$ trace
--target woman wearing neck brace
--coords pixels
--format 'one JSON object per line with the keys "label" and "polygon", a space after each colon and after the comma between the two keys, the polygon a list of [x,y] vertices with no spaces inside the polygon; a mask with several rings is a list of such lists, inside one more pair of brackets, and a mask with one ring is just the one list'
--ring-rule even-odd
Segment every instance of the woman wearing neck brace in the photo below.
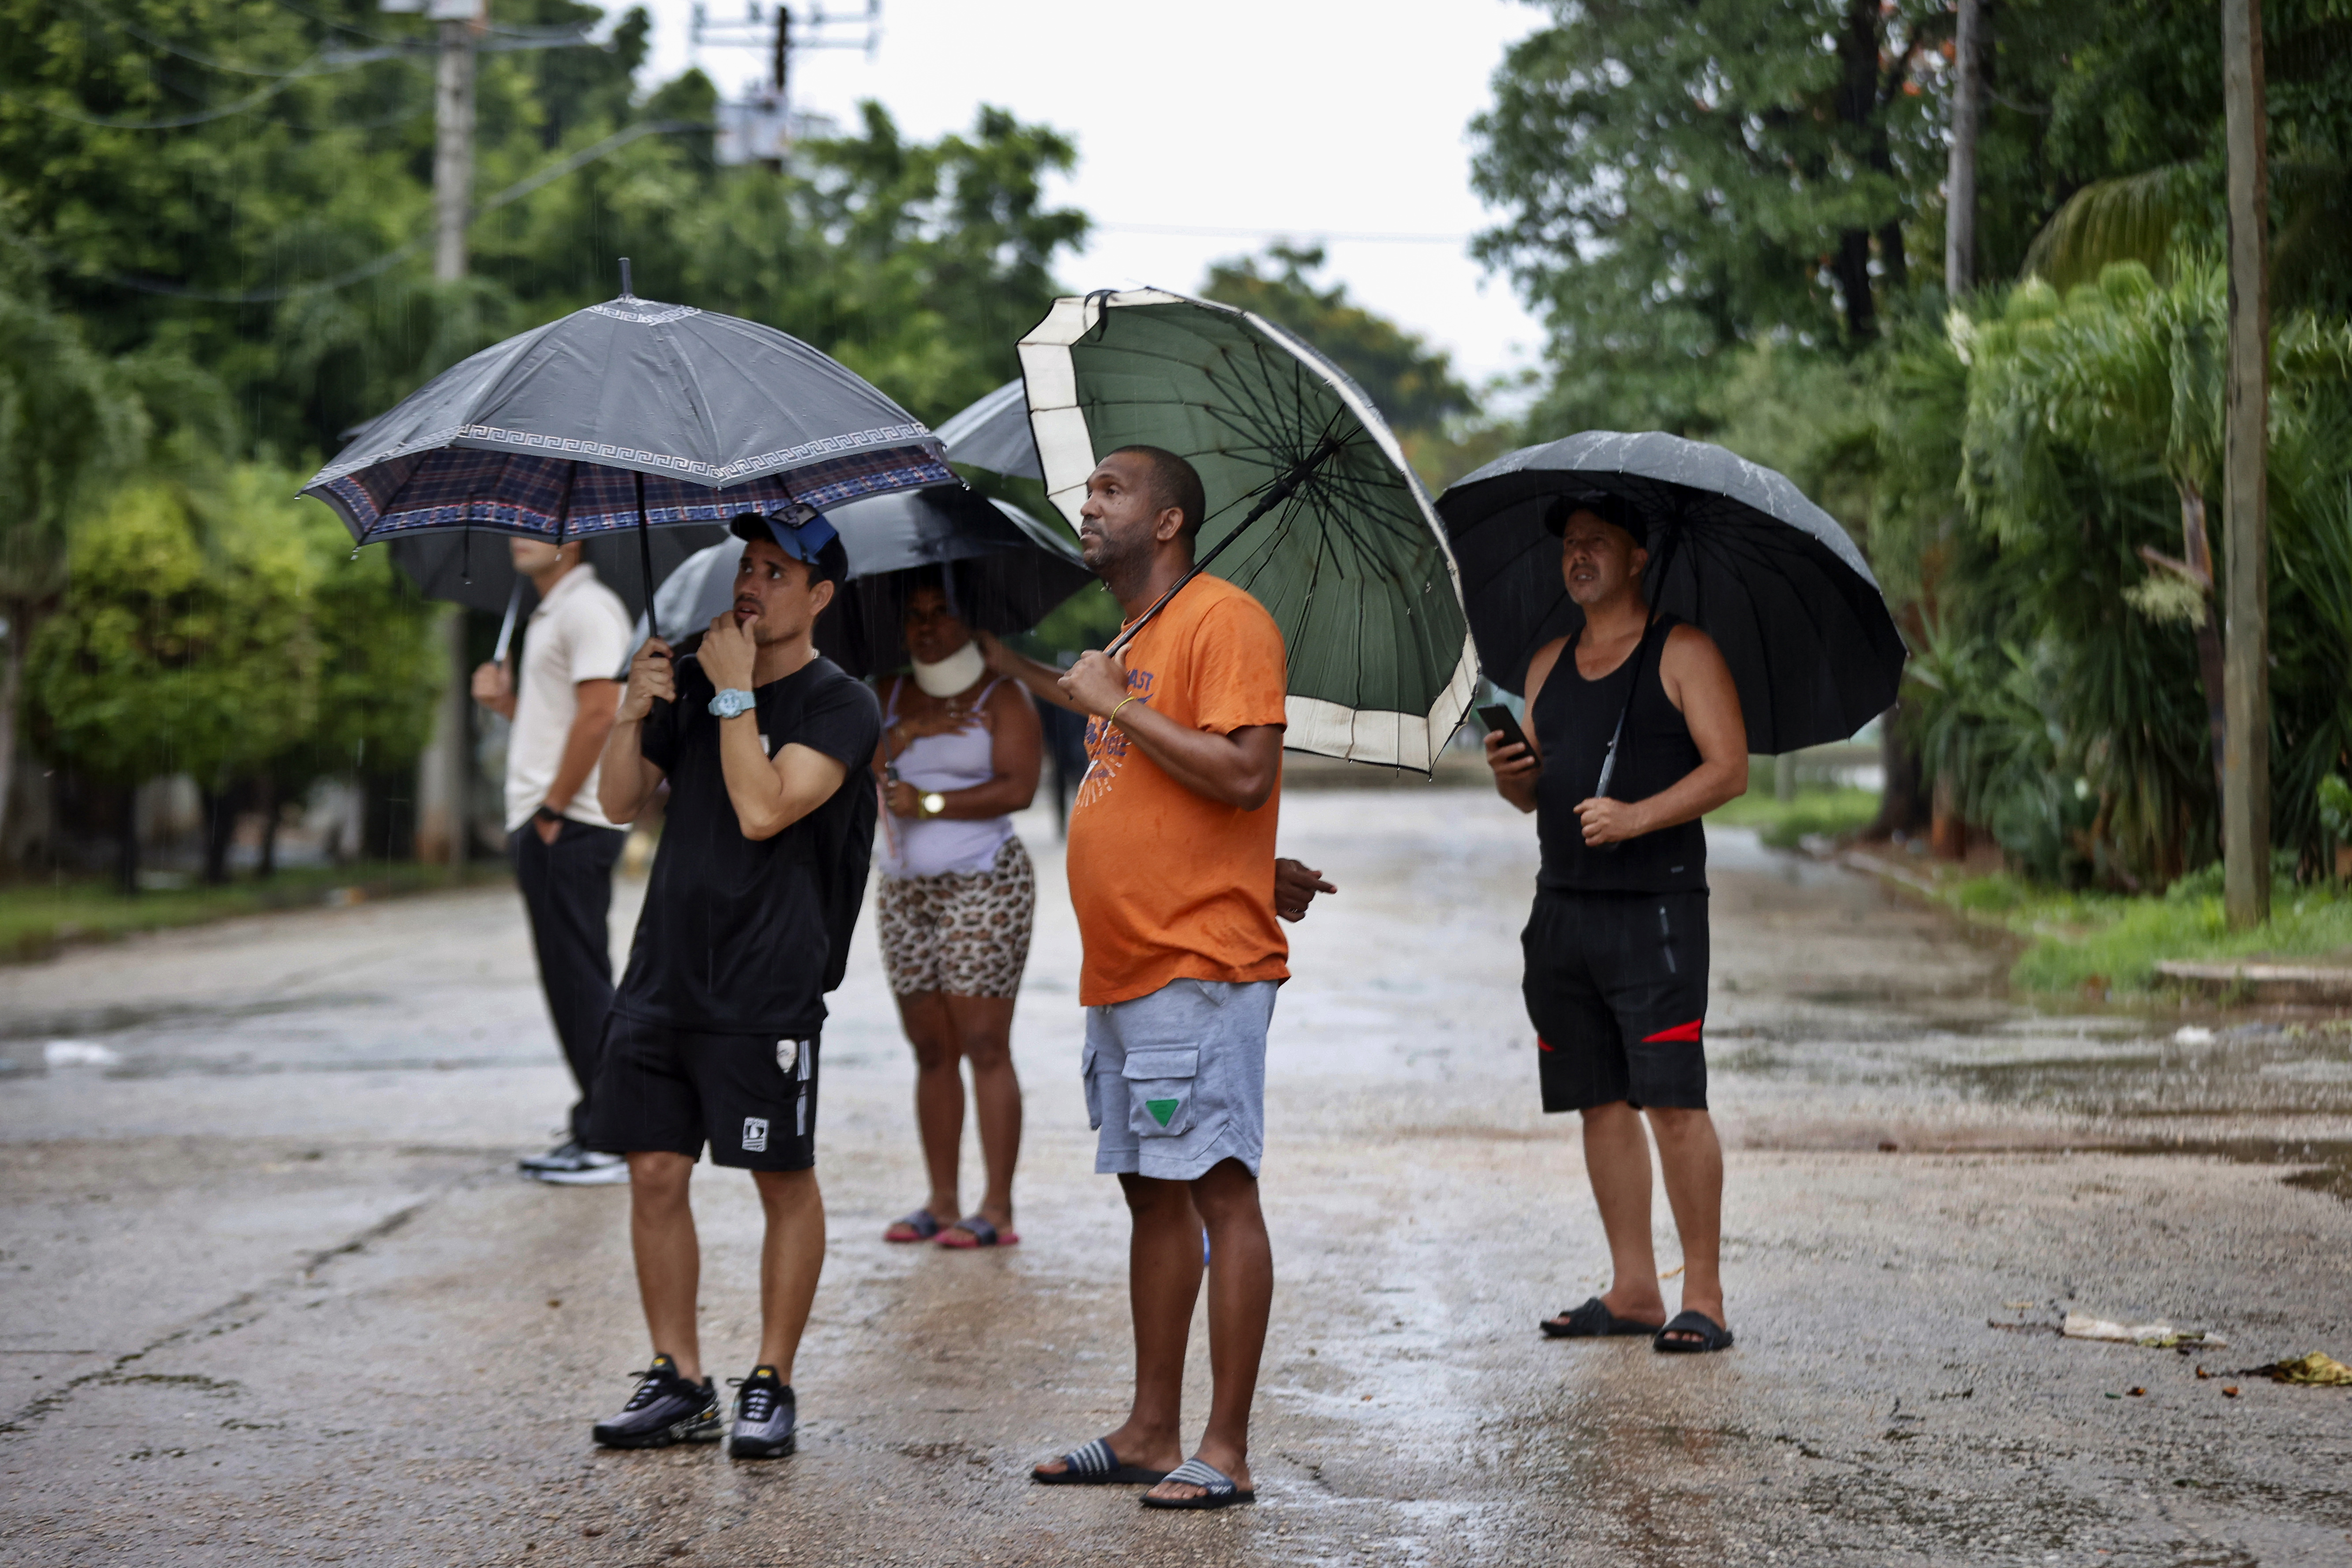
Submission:
{"label": "woman wearing neck brace", "polygon": [[[936,571],[929,571],[908,594],[902,628],[913,671],[882,682],[885,731],[876,760],[886,810],[878,855],[883,873],[877,901],[885,965],[917,1063],[916,1113],[930,1184],[927,1203],[887,1227],[884,1239],[961,1248],[1013,1244],[1012,1185],[1021,1131],[1022,1100],[1010,1053],[1012,1011],[1028,951],[1034,904],[1034,872],[1009,816],[1033,800],[1041,771],[1041,730],[1031,699],[1019,683],[993,678]],[[959,1152],[965,1110],[961,1062],[969,1058],[986,1175],[978,1210],[959,1219]]]}

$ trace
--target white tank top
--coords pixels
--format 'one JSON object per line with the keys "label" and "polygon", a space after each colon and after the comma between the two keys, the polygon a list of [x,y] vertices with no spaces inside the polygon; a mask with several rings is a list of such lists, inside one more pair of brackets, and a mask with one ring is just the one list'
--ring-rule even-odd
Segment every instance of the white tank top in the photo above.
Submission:
{"label": "white tank top", "polygon": [[[987,871],[1014,830],[1009,815],[982,819],[911,819],[886,814],[879,861],[884,873],[898,879]],[[952,791],[984,784],[994,776],[992,733],[974,720],[966,727],[948,733],[915,738],[895,761],[897,775],[919,793]],[[884,721],[886,730],[896,719],[903,681],[894,682]],[[986,686],[972,704],[976,715],[1003,679]]]}

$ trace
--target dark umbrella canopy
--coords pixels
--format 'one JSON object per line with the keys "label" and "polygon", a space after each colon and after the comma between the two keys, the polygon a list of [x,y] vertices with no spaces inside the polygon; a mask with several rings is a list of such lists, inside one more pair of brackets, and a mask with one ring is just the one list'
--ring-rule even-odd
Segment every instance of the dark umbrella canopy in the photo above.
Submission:
{"label": "dark umbrella canopy", "polygon": [[935,432],[950,461],[1005,476],[1043,479],[1045,475],[1031,430],[1024,384],[1016,380],[997,388],[944,421]]}
{"label": "dark umbrella canopy", "polygon": [[1782,476],[1717,447],[1661,433],[1588,432],[1511,453],[1454,483],[1438,500],[1460,570],[1465,605],[1485,669],[1498,685],[1518,693],[1534,651],[1580,627],[1583,619],[1561,582],[1559,541],[1544,524],[1556,499],[1598,493],[1622,497],[1646,521],[1654,570],[1653,602],[1706,630],[1721,650],[1738,688],[1751,752],[1776,753],[1849,737],[1893,702],[1906,652],[1870,568],[1843,528]]}
{"label": "dark umbrella canopy", "polygon": [[969,490],[942,488],[881,497],[843,507],[829,514],[850,544],[851,580],[819,634],[829,656],[860,676],[904,668],[908,661],[901,631],[907,598],[929,565],[939,567],[955,615],[974,629],[1003,635],[1029,631],[1066,598],[1097,582],[1066,531],[1004,502],[990,500]]}
{"label": "dark umbrella canopy", "polygon": [[[856,676],[896,669],[907,663],[900,630],[907,597],[923,567],[941,568],[954,609],[967,626],[1002,635],[1029,630],[1070,595],[1095,582],[1066,532],[1004,502],[992,502],[958,485],[875,498],[836,509],[826,515],[842,535],[852,574],[815,628],[818,649]],[[677,643],[700,631],[733,604],[733,578],[741,546],[730,541],[699,551],[667,576],[656,596],[656,618],[664,636]]]}
{"label": "dark umbrella canopy", "polygon": [[[430,531],[396,538],[388,546],[394,563],[409,576],[425,597],[494,613],[507,609],[518,582],[521,583],[520,612],[527,616],[536,601],[535,589],[511,568],[507,535],[467,530]],[[643,613],[644,599],[634,531],[594,536],[583,542],[583,560],[594,567],[600,580],[617,594],[633,615]],[[650,544],[656,582],[665,579],[698,551],[729,537],[723,523],[665,528],[653,534]]]}
{"label": "dark umbrella canopy", "polygon": [[563,541],[637,527],[719,522],[747,511],[797,520],[860,497],[953,480],[931,433],[883,394],[822,353],[772,328],[720,314],[623,295],[477,353],[363,427],[304,490],[332,506],[362,543],[430,530],[474,528]]}

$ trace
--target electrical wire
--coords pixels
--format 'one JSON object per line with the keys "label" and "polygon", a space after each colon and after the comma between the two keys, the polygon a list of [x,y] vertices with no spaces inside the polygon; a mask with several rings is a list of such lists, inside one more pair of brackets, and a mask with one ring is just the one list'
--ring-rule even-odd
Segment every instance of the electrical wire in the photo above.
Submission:
{"label": "electrical wire", "polygon": [[[53,268],[142,292],[205,303],[242,305],[272,303],[345,288],[379,275],[427,247],[435,236],[423,234],[368,261],[323,279],[273,289],[232,293],[198,289],[132,275],[77,268],[75,264],[21,236],[0,230],[0,238],[30,253]],[[515,183],[468,210],[468,225],[648,135],[715,130],[709,121],[661,121],[629,126]]]}

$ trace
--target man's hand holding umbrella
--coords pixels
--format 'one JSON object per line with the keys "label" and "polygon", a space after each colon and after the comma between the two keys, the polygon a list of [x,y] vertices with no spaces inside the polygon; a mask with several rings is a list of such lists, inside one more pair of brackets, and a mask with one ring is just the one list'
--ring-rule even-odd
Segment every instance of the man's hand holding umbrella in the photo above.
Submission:
{"label": "man's hand holding umbrella", "polygon": [[649,715],[655,700],[676,701],[674,658],[668,643],[658,637],[651,637],[631,659],[625,688],[616,717],[620,722],[638,723]]}

